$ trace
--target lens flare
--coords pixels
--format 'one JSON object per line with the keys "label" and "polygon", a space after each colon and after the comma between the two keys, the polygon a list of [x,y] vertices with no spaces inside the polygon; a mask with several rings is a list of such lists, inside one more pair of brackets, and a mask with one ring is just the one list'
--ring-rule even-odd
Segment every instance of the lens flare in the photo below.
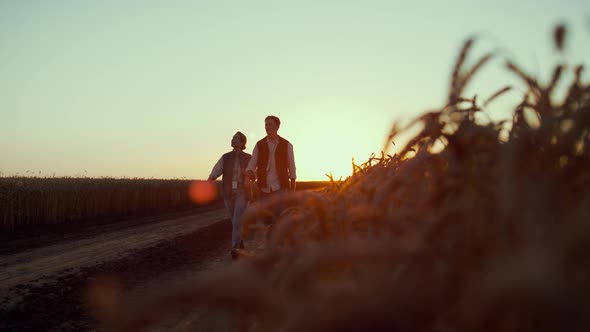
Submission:
{"label": "lens flare", "polygon": [[214,181],[208,181],[198,180],[191,183],[189,189],[189,195],[192,201],[200,205],[205,205],[213,202],[217,196],[218,189]]}

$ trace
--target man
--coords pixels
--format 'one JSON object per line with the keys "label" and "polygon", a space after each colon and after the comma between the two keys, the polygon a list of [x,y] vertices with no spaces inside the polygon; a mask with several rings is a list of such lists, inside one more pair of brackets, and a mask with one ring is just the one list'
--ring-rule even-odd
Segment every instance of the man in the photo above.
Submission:
{"label": "man", "polygon": [[[257,179],[258,189],[259,187],[262,200],[272,195],[289,190],[295,190],[296,186],[296,171],[293,146],[289,141],[278,135],[278,130],[280,126],[280,120],[277,116],[270,115],[265,118],[265,128],[267,136],[257,142],[253,150],[252,157],[246,169],[248,176],[251,180]],[[280,212],[280,206],[273,210],[273,217],[277,217]]]}
{"label": "man", "polygon": [[225,205],[232,219],[232,248],[230,253],[233,259],[238,258],[238,253],[236,249],[244,247],[241,237],[241,222],[242,216],[247,206],[247,202],[250,198],[250,191],[245,180],[245,170],[251,158],[250,154],[243,152],[246,147],[246,136],[242,133],[238,131],[232,138],[231,143],[233,150],[227,153],[223,154],[213,168],[207,180],[212,181],[222,175],[222,194]]}

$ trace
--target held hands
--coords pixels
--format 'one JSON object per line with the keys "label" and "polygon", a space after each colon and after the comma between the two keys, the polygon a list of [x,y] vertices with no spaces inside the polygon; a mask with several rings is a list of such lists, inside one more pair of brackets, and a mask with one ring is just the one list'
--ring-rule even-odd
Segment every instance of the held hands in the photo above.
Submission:
{"label": "held hands", "polygon": [[245,175],[246,179],[250,180],[251,181],[255,181],[256,179],[255,173],[251,170],[247,170]]}
{"label": "held hands", "polygon": [[[245,178],[245,182],[249,180],[250,181],[254,181],[256,180],[256,176],[254,172],[255,171],[249,170],[245,172],[244,176]],[[291,191],[295,191],[296,189],[296,179],[290,178],[289,181],[289,190]]]}

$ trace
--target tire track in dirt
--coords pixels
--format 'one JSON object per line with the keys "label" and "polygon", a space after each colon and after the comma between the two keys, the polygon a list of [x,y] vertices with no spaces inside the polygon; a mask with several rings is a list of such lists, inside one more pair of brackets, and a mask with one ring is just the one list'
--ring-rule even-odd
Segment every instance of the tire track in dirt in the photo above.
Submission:
{"label": "tire track in dirt", "polygon": [[[231,233],[231,225],[224,210],[217,210],[191,216],[168,220],[149,225],[142,225],[115,233],[101,234],[96,237],[58,244],[21,253],[0,257],[0,264],[4,278],[0,283],[0,330],[21,331],[53,330],[66,331],[82,331],[90,329],[95,323],[89,312],[86,300],[87,285],[89,278],[102,275],[115,276],[121,283],[124,289],[131,289],[164,273],[172,272],[187,266],[197,267],[211,259],[218,259],[226,253]],[[6,277],[8,268],[14,275]]]}
{"label": "tire track in dirt", "polygon": [[114,258],[129,250],[135,250],[154,245],[161,241],[168,240],[181,235],[190,233],[227,217],[227,212],[223,210],[216,210],[201,214],[170,220],[164,221],[149,225],[144,225],[114,233],[102,234],[95,237],[77,241],[64,243],[35,249],[31,251],[0,257],[0,266],[2,270],[0,274],[0,296],[2,291],[20,284],[27,283],[42,277],[48,277],[67,269],[91,266]]}

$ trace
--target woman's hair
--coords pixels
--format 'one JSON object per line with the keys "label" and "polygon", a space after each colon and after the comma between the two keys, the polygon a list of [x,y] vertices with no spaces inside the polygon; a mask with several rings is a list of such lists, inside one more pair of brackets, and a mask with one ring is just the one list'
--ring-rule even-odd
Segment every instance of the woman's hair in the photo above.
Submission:
{"label": "woman's hair", "polygon": [[241,132],[239,131],[235,133],[237,134],[235,135],[239,135],[242,139],[243,141],[243,145],[241,147],[242,150],[245,150],[246,148],[246,144],[247,140],[246,136]]}

